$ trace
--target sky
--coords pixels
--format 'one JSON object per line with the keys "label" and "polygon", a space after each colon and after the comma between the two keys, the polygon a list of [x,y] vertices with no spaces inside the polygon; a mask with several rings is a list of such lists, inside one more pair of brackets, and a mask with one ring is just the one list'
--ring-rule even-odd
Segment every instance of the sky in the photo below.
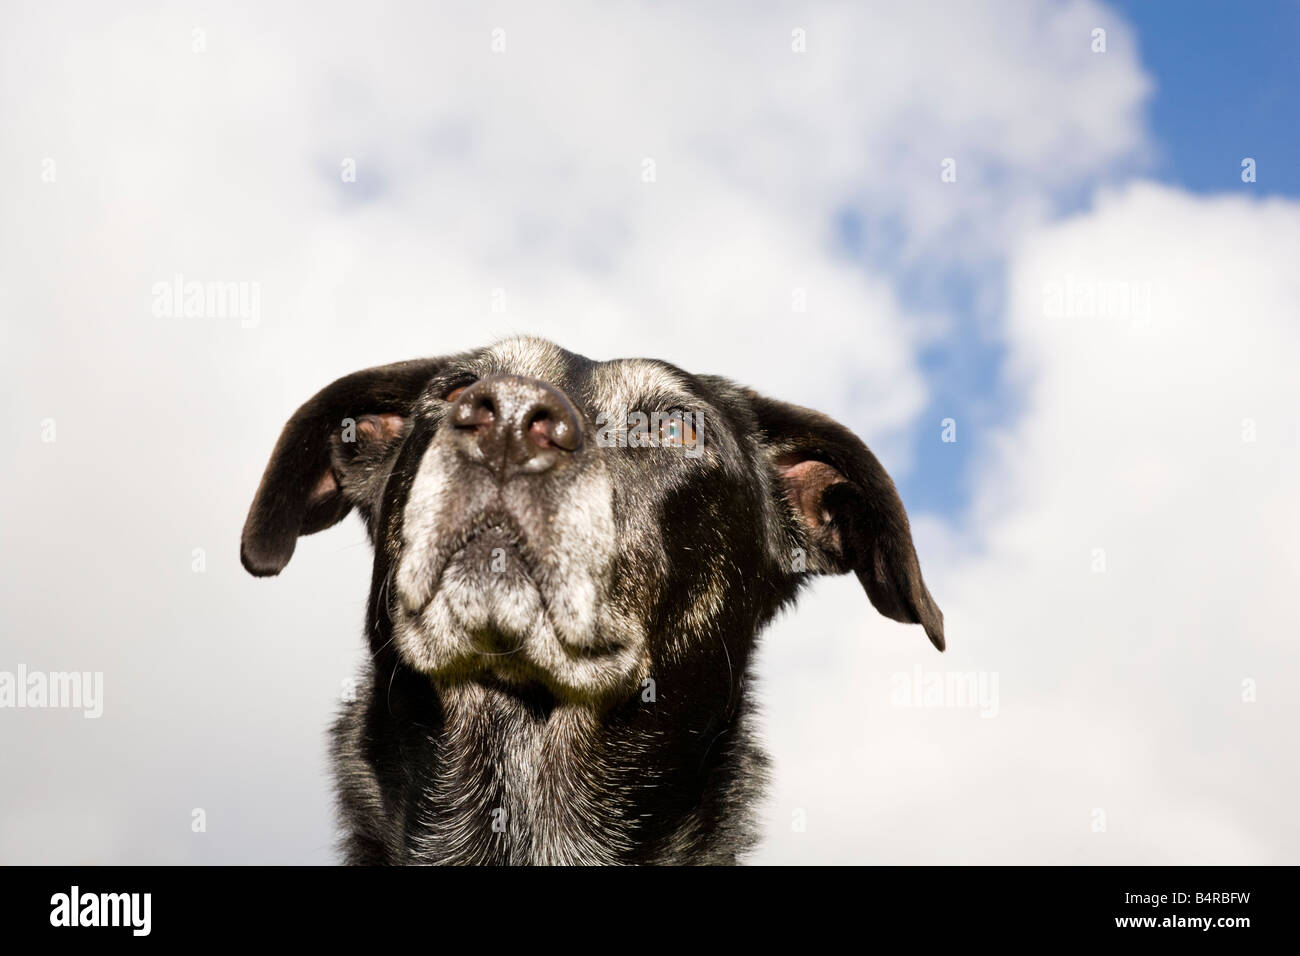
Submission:
{"label": "sky", "polygon": [[[237,564],[238,530],[274,439],[291,410],[329,381],[356,368],[534,333],[596,358],[653,355],[827,411],[859,432],[894,475],[911,516],[926,581],[946,615],[949,652],[939,658],[917,630],[878,617],[852,579],[823,580],[762,638],[757,691],[775,774],[755,863],[1296,863],[1300,832],[1284,797],[1300,782],[1294,745],[1297,528],[1300,203],[1295,4],[1117,3],[977,1],[958,4],[567,4],[547,15],[522,4],[336,4],[21,4],[0,44],[0,373],[6,383],[0,565],[0,670],[102,672],[104,713],[0,708],[0,743],[11,765],[0,801],[0,862],[328,863],[335,857],[324,731],[360,655],[369,552],[359,522],[305,539],[279,579],[254,581]],[[257,289],[255,316],[169,315],[157,295],[177,276]]]}
{"label": "sky", "polygon": [[[1159,180],[1198,193],[1221,193],[1250,188],[1255,195],[1295,196],[1300,190],[1300,172],[1293,159],[1300,151],[1300,129],[1287,118],[1295,115],[1290,93],[1300,85],[1300,64],[1293,55],[1295,38],[1300,34],[1300,4],[1276,0],[1252,6],[1248,17],[1241,8],[1208,0],[1192,0],[1178,5],[1176,16],[1171,4],[1124,0],[1115,6],[1137,28],[1141,59],[1158,83],[1150,111],[1150,127],[1163,147],[1156,170]],[[1224,176],[1240,162],[1238,144],[1247,145],[1263,171],[1252,185],[1242,183],[1239,175]]]}

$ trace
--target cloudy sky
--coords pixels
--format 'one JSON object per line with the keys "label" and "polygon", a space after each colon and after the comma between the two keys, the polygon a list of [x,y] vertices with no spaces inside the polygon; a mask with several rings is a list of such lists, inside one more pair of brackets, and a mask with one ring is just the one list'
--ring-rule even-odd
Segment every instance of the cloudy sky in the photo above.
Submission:
{"label": "cloudy sky", "polygon": [[[1300,134],[1296,125],[1298,7],[1281,2],[1252,6],[1251,19],[1225,5],[972,0],[964,3],[565,4],[561,13],[522,3],[356,4],[16,4],[0,40],[0,374],[5,384],[0,523],[0,670],[103,672],[103,714],[0,708],[0,862],[331,862],[333,831],[324,731],[360,655],[369,552],[356,519],[304,541],[281,578],[254,581],[238,566],[238,529],[284,418],[317,388],[352,369],[533,332],[595,358],[650,354],[825,410],[854,427],[893,472],[912,517],[927,582],[946,614],[949,653],[936,655],[919,631],[878,617],[852,579],[824,580],[765,636],[758,669],[765,732],[776,766],[758,862],[1297,863],[1300,827],[1288,804],[1300,780],[1295,748],[1300,506],[1300,382]],[[177,277],[258,290],[249,319],[168,314],[157,293]],[[954,691],[967,678],[984,692],[970,707]]]}

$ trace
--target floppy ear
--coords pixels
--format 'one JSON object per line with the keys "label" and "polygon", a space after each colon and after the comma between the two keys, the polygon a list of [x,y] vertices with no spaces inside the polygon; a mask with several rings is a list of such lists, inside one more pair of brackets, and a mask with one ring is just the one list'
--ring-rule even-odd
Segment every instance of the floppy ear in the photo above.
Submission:
{"label": "floppy ear", "polygon": [[285,425],[271,456],[245,522],[241,544],[241,561],[247,570],[258,577],[278,574],[292,557],[298,535],[311,534],[338,523],[350,511],[365,473],[400,445],[396,439],[403,434],[411,405],[445,360],[431,359],[396,363],[353,373],[332,383],[299,408]]}
{"label": "floppy ear", "polygon": [[893,481],[867,446],[845,427],[821,413],[751,394],[762,436],[795,519],[809,545],[811,570],[829,573],[855,572],[877,611],[899,622],[921,624],[934,647],[944,651],[943,615],[925,586],[912,540],[908,518]]}

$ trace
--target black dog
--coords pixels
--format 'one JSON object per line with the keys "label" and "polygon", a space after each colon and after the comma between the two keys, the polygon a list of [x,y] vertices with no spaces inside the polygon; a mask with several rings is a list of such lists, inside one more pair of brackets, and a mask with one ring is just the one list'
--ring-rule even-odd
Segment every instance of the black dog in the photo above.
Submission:
{"label": "black dog", "polygon": [[373,664],[358,699],[337,721],[333,747],[349,863],[731,863],[756,841],[751,808],[766,779],[766,759],[752,739],[746,689],[756,635],[812,574],[855,571],[876,609],[897,621],[920,623],[935,646],[943,650],[942,615],[924,585],[902,503],[889,476],[858,437],[819,413],[771,400],[718,377],[693,375],[658,360],[592,361],[538,339],[520,338],[470,353],[368,369],[335,381],[293,414],[276,445],[244,527],[241,559],[251,574],[275,575],[287,565],[298,537],[332,526],[355,507],[366,521],[376,552],[366,621]]}

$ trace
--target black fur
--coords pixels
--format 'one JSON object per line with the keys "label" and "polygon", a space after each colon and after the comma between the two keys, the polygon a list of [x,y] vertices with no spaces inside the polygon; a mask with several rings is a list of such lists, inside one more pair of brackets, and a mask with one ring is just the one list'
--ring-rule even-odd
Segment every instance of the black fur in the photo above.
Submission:
{"label": "black fur", "polygon": [[[361,371],[328,386],[292,416],[273,452],[244,529],[242,559],[253,575],[274,575],[288,563],[297,536],[326,528],[357,507],[376,545],[366,628],[373,661],[358,698],[335,723],[333,750],[348,863],[730,863],[756,842],[752,810],[766,778],[766,759],[754,742],[748,678],[757,634],[812,574],[856,572],[876,609],[896,620],[921,623],[935,645],[943,649],[942,615],[924,586],[903,507],[891,480],[865,445],[842,426],[815,412],[771,400],[717,377],[692,375],[660,362],[597,363],[540,341],[523,338],[476,352]],[[452,425],[448,393],[475,380],[530,396],[554,387],[581,415],[582,445],[542,472],[505,478],[474,460],[475,434]],[[601,620],[574,639],[567,619],[538,624],[547,637],[467,625],[464,635],[447,630],[456,608],[430,624],[431,602],[416,608],[421,577],[417,543],[442,562],[427,587],[445,591],[449,574],[491,607],[544,607],[547,619],[568,599],[586,607],[577,577],[600,564],[593,607]],[[604,447],[598,440],[598,417],[617,396],[644,410],[680,409],[700,416],[703,454],[688,457],[680,447]],[[614,525],[552,531],[594,503],[580,496],[603,496]],[[476,536],[515,563],[505,576],[479,575]],[[534,643],[568,654],[559,664],[539,665]],[[426,647],[455,656],[455,665],[421,655]]]}

